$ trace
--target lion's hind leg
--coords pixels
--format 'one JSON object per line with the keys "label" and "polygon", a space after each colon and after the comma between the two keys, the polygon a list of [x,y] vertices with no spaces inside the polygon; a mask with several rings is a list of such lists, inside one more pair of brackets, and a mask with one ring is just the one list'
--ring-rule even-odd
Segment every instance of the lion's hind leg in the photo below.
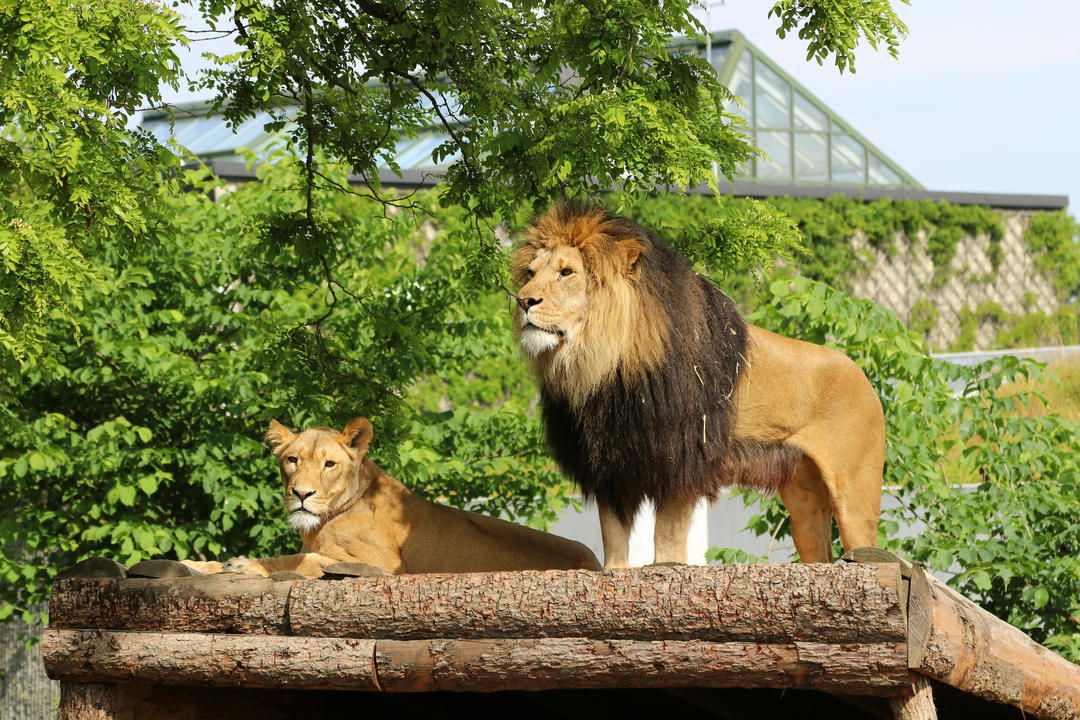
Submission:
{"label": "lion's hind leg", "polygon": [[817,464],[809,457],[804,457],[797,467],[792,478],[779,489],[780,498],[790,514],[792,538],[802,563],[832,562],[831,542],[832,510],[830,495]]}
{"label": "lion's hind leg", "polygon": [[857,547],[877,545],[881,497],[884,448],[883,443],[879,451],[869,448],[864,452],[856,455],[857,460],[847,468],[845,474],[836,478],[837,482],[829,483],[831,488],[833,512],[836,518],[842,543],[845,551]]}

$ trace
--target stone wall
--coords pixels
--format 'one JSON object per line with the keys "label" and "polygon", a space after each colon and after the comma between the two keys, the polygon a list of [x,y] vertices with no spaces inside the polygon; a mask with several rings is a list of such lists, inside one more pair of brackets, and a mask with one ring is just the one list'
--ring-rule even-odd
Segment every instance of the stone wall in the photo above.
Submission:
{"label": "stone wall", "polygon": [[51,680],[45,674],[39,642],[27,647],[27,638],[41,639],[43,629],[40,625],[27,626],[19,620],[0,625],[0,717],[4,720],[44,720],[56,717],[57,706],[59,699],[59,682]]}
{"label": "stone wall", "polygon": [[[1001,241],[1002,261],[995,270],[989,256],[990,240],[984,235],[962,237],[944,282],[935,282],[935,269],[931,257],[927,254],[924,234],[920,232],[913,243],[901,234],[892,253],[872,248],[860,232],[853,239],[853,244],[868,257],[866,272],[855,277],[852,284],[852,294],[871,299],[895,311],[906,324],[914,324],[921,309],[931,308],[938,314],[927,335],[927,341],[934,350],[949,349],[961,334],[960,315],[966,309],[973,311],[986,302],[996,302],[1008,314],[1024,314],[1039,311],[1049,314],[1060,306],[1051,279],[1036,265],[1023,237],[1023,232],[1034,213],[1030,211],[1001,210],[1004,234]],[[981,319],[973,347],[956,348],[962,350],[985,349],[991,345],[999,329],[992,320]]]}

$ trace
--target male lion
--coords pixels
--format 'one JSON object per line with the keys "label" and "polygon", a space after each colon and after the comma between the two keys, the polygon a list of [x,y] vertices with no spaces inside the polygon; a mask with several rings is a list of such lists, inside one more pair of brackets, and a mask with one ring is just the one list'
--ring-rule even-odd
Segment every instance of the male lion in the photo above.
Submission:
{"label": "male lion", "polygon": [[309,577],[321,577],[323,568],[338,561],[363,562],[392,573],[461,572],[538,569],[601,568],[592,552],[580,543],[509,522],[433,503],[414,494],[376,465],[366,454],[373,435],[372,424],[365,418],[355,418],[340,432],[323,426],[296,434],[273,420],[266,435],[279,462],[290,524],[301,533],[306,553],[261,560],[235,558],[225,568],[264,575],[288,569]]}
{"label": "male lion", "polygon": [[639,226],[595,208],[556,206],[535,221],[513,254],[513,271],[519,287],[518,337],[539,378],[548,441],[556,459],[589,498],[597,500],[607,569],[628,565],[628,538],[636,509],[646,497],[656,505],[655,562],[685,562],[690,517],[699,497],[714,499],[722,487],[733,485],[778,492],[789,512],[795,546],[803,562],[831,562],[831,519],[835,515],[844,548],[876,544],[885,443],[885,425],[880,401],[864,374],[844,354],[812,344],[785,338],[743,322],[730,298],[692,270],[685,258]]}

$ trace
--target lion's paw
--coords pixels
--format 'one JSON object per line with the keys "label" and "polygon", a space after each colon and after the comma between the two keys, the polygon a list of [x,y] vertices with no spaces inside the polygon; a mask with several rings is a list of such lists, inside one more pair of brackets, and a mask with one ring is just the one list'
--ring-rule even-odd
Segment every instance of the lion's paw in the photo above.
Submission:
{"label": "lion's paw", "polygon": [[242,556],[238,556],[231,558],[225,562],[222,568],[222,572],[244,574],[253,574],[265,577],[271,573],[260,563],[256,560]]}

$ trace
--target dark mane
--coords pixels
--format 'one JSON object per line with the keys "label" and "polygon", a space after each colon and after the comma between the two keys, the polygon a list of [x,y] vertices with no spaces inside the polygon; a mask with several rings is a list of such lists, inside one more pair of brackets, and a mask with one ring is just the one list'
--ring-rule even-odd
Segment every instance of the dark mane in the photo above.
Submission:
{"label": "dark mane", "polygon": [[687,500],[703,496],[714,499],[721,488],[735,483],[774,491],[791,474],[801,453],[787,445],[734,441],[735,393],[747,365],[748,330],[733,301],[706,279],[694,272],[686,258],[654,235],[628,221],[614,218],[625,231],[646,240],[634,271],[638,289],[648,297],[651,311],[667,314],[668,334],[661,361],[642,372],[623,372],[621,362],[612,379],[578,405],[549,386],[541,394],[549,447],[565,472],[579,484],[585,497],[601,500],[626,521],[631,519],[642,501]]}

